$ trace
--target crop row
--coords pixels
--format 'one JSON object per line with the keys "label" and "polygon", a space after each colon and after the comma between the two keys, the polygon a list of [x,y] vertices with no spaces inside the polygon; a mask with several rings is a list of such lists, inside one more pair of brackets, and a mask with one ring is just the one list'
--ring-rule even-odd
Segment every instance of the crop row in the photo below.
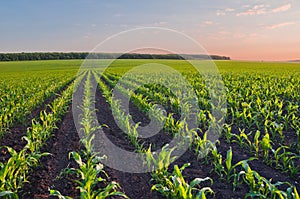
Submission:
{"label": "crop row", "polygon": [[[293,152],[295,147],[299,146],[299,141],[292,146],[280,145],[275,145],[276,141],[274,136],[271,135],[281,135],[283,132],[279,134],[270,127],[268,126],[264,126],[265,130],[263,131],[259,128],[253,133],[252,131],[245,133],[246,129],[239,127],[237,133],[232,133],[232,129],[233,123],[224,123],[224,131],[223,135],[226,139],[228,143],[233,142],[238,143],[240,147],[246,148],[256,156],[257,158],[263,156],[265,162],[270,165],[274,165],[278,169],[280,169],[288,173],[293,176],[298,176],[299,170],[299,156],[297,152]],[[161,103],[167,106],[169,105],[174,112],[178,114],[180,107],[178,107],[179,102],[171,96],[171,100],[167,99],[170,94],[165,88],[154,85],[153,86],[141,87],[136,91],[141,94],[138,98],[141,99],[145,98],[151,101],[158,102],[161,100]],[[200,124],[200,129],[207,129],[208,123],[212,118],[210,111],[206,110],[200,110],[198,117]],[[286,111],[286,115],[291,114],[295,117],[294,114],[299,114],[295,110],[290,112]],[[198,95],[198,100],[201,101],[206,100]],[[116,81],[119,79],[114,76],[110,76]],[[141,80],[143,78],[141,77],[134,79],[135,83],[137,79]],[[133,83],[129,83],[131,88]],[[288,124],[292,125],[294,121]],[[147,105],[147,102],[142,103]],[[299,131],[299,128],[294,130]],[[201,87],[203,90],[203,84]],[[273,134],[270,133],[269,134],[270,130]],[[196,86],[198,88],[201,86]],[[238,124],[234,124],[236,126]]]}
{"label": "crop row", "polygon": [[[138,99],[144,102],[139,102],[140,106],[141,104],[143,105],[148,104],[147,101],[143,101],[144,98],[145,99],[151,99],[151,97],[149,97],[149,93],[152,91],[149,92],[149,89],[145,89],[143,94],[146,96],[140,96],[138,97],[134,94],[132,92],[127,95],[131,97],[134,99]],[[270,141],[267,140],[268,135],[266,132],[266,134],[262,141],[258,141],[257,145],[262,147],[263,149],[266,148],[269,150],[271,148],[267,148]],[[235,166],[243,166],[243,170],[245,170],[241,173],[245,173],[247,171],[252,171],[250,167],[247,163],[250,159],[246,161],[242,161],[238,164]],[[199,138],[199,137],[196,139],[198,144],[200,144],[200,148],[203,142],[204,145],[208,143],[205,139],[206,136],[202,137],[204,138]],[[269,191],[270,191],[272,187],[271,195],[274,190],[276,190],[274,187],[278,186],[280,183],[274,185],[269,182],[268,183],[269,186],[264,185],[264,186],[268,187]],[[291,196],[291,190],[295,191],[296,194],[296,190],[293,190],[293,186],[291,186],[291,188],[285,193],[286,192],[281,192],[280,194],[287,197],[287,195]],[[215,154],[217,154],[215,157],[219,157],[219,159],[215,158],[215,161],[220,163],[221,161],[222,163],[222,159],[219,153],[219,156],[218,156],[216,149],[212,150]],[[226,161],[228,170],[226,173],[229,174],[226,176],[228,176],[232,175],[230,169],[231,166],[228,166],[230,161]],[[257,181],[259,179],[260,180],[264,178],[261,176],[256,172]],[[256,190],[253,188],[251,193],[256,193],[260,190]],[[159,96],[159,92],[151,92],[153,93],[157,96]],[[142,80],[141,76],[140,75],[139,78],[134,77],[136,82],[136,79]],[[113,82],[107,79],[108,82],[114,86]],[[276,153],[281,155],[281,157],[284,157],[284,153]],[[262,194],[266,194],[265,195],[269,194],[268,192],[264,191],[264,193],[259,193]],[[161,96],[160,99],[164,99],[167,97],[165,96]],[[157,99],[157,97],[152,96],[152,100],[153,99]],[[126,89],[124,89],[123,92],[126,93]],[[144,108],[144,111],[147,106],[144,107],[142,107],[142,109]],[[226,168],[224,167],[220,167],[220,165],[219,164],[219,168]],[[143,89],[139,88],[140,92]],[[256,138],[257,137],[259,137],[257,132]],[[276,159],[279,161],[280,157]],[[264,179],[265,183],[268,181]],[[119,80],[116,77],[115,80]],[[208,147],[204,147],[203,149],[207,148]],[[278,190],[273,193],[280,191]],[[146,76],[149,78],[149,75]],[[289,153],[289,155],[293,155]],[[147,96],[148,98],[145,97]],[[290,166],[291,167],[294,165]],[[264,183],[259,183],[262,184]]]}
{"label": "crop row", "polygon": [[[127,198],[125,194],[119,191],[118,192],[119,184],[114,181],[109,182],[107,181],[108,175],[104,169],[104,165],[101,163],[105,156],[95,151],[94,141],[96,132],[99,127],[95,126],[95,111],[92,107],[92,104],[95,103],[94,99],[92,96],[92,87],[96,85],[91,84],[92,80],[92,72],[88,70],[83,87],[82,100],[79,107],[77,107],[80,111],[78,120],[80,127],[79,132],[81,136],[81,140],[80,141],[85,148],[79,152],[74,151],[69,153],[69,157],[75,160],[77,164],[77,167],[68,168],[64,171],[68,174],[72,174],[78,177],[78,180],[75,180],[78,189],[80,193],[80,198],[85,199],[96,199],[105,198],[113,196],[121,196]],[[64,196],[57,190],[50,190],[50,194],[62,198],[68,199],[72,197]]]}
{"label": "crop row", "polygon": [[68,108],[71,101],[72,94],[74,86],[74,81],[67,89],[63,91],[59,97],[55,99],[52,103],[48,105],[49,111],[42,110],[38,118],[34,118],[23,139],[27,142],[23,149],[17,151],[12,148],[4,146],[9,152],[11,157],[6,161],[8,162],[0,163],[0,196],[4,198],[19,198],[19,191],[21,191],[22,187],[27,181],[28,176],[30,172],[32,172],[35,167],[39,165],[39,159],[44,156],[50,155],[49,153],[41,151],[42,146],[44,146],[47,140],[51,135],[53,130],[56,129],[56,124],[66,112]]}
{"label": "crop row", "polygon": [[[60,90],[73,80],[73,76],[67,74],[60,75],[56,74],[43,74],[37,73],[36,75],[24,76],[26,77],[19,76],[5,77],[5,81],[0,84],[0,107],[2,107],[0,111],[0,135],[4,134],[6,130],[9,131],[9,127],[19,122],[24,123],[26,119],[26,116],[30,114],[33,108],[37,108],[39,106],[47,99],[53,96]],[[65,76],[67,75],[67,79]]]}

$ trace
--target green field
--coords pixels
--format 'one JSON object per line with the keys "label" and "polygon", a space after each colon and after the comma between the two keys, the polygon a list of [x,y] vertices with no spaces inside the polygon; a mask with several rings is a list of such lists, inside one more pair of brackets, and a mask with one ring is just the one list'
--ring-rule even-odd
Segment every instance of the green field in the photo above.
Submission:
{"label": "green field", "polygon": [[[258,62],[236,61],[214,61],[221,73],[222,72],[255,72],[279,73],[294,74],[300,72],[300,63],[269,62]],[[83,60],[52,60],[50,61],[32,61],[10,62],[0,62],[1,73],[14,72],[37,71],[43,71],[56,70],[54,71],[63,70],[75,70],[79,68],[83,62]],[[153,60],[119,60],[114,64],[109,67],[119,68],[123,69],[125,67],[135,66],[140,64],[149,63],[153,62]],[[186,61],[170,60],[157,60],[154,62],[165,64],[170,64],[174,67],[181,69],[186,65]]]}
{"label": "green field", "polygon": [[[75,198],[104,198],[110,195],[133,198],[206,198],[284,198],[299,199],[300,181],[300,63],[225,61],[215,61],[222,80],[213,75],[204,76],[196,71],[187,61],[171,60],[116,60],[104,71],[104,66],[111,60],[101,60],[80,69],[83,60],[0,62],[0,136],[0,197],[13,198],[47,197],[50,193],[48,189],[52,189],[51,194],[61,197],[68,196]],[[137,174],[126,175],[108,168],[94,153],[93,135],[96,131],[94,113],[102,119],[99,123],[116,143],[124,143],[124,148],[129,148],[137,153],[146,155],[144,162],[151,171],[141,177]],[[155,63],[170,66],[180,73],[175,73],[149,68],[134,72],[115,90],[130,101],[135,113],[128,114],[120,101],[115,99],[112,90],[129,70],[141,65]],[[63,125],[77,123],[82,135],[77,144],[66,144],[66,154],[56,153],[53,138],[57,139],[59,133],[75,134]],[[185,154],[170,165],[172,150],[167,144],[157,156],[152,153],[159,146],[174,137],[182,140],[189,139],[190,145]],[[148,139],[140,137],[140,127],[148,124],[143,117],[154,119],[163,124],[159,138]],[[79,105],[75,106],[80,114],[77,118],[67,117],[68,113],[72,113],[72,92],[79,92],[81,97]],[[196,99],[199,110],[194,116],[188,103],[190,99]],[[40,181],[35,177],[37,172],[44,173],[47,184],[40,188]],[[183,94],[184,86],[183,76],[194,91]],[[210,125],[217,129],[218,140],[210,140],[211,133]],[[195,116],[198,125],[192,128],[187,121]],[[112,115],[106,110],[113,110],[117,125],[105,114]],[[60,174],[62,179],[55,178],[61,173],[62,166],[73,175]],[[55,166],[55,159],[64,160],[62,165]],[[208,77],[214,93],[205,84]],[[193,61],[205,66],[208,61]],[[213,110],[219,110],[221,115],[215,116]],[[165,110],[164,115],[157,104],[163,106]],[[94,100],[92,89],[98,90]],[[96,104],[96,110],[91,109],[92,104]],[[60,180],[71,183],[58,184]],[[69,143],[67,137],[61,143]],[[224,92],[218,90],[224,85]],[[136,126],[129,122],[134,119]],[[52,157],[47,152],[57,154]],[[139,187],[144,187],[141,195]],[[149,79],[153,81],[144,85]],[[163,86],[170,84],[170,88]],[[71,152],[69,158],[67,152]],[[51,170],[45,170],[49,166]]]}

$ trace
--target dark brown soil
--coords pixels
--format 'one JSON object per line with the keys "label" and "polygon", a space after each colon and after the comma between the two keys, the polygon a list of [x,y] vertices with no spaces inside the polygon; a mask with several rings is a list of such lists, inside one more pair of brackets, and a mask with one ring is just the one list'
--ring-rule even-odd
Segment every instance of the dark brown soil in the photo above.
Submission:
{"label": "dark brown soil", "polygon": [[[148,173],[140,174],[128,173],[119,171],[108,167],[104,169],[109,175],[111,179],[117,182],[121,185],[122,191],[128,196],[133,199],[138,198],[160,198],[158,194],[150,192],[151,188],[150,180],[152,176]],[[134,151],[135,149],[130,143],[130,141],[122,130],[116,124],[111,111],[110,106],[106,100],[97,88],[96,97],[97,95],[96,102],[97,116],[100,124],[105,124],[108,126],[103,128],[103,130],[107,137],[115,144],[119,147],[130,151]],[[144,122],[148,122],[144,115],[141,114],[139,110],[136,107],[135,114],[133,117],[144,118]],[[135,106],[131,105],[132,109]]]}
{"label": "dark brown soil", "polygon": [[55,131],[53,136],[47,141],[47,145],[41,150],[50,153],[52,155],[41,158],[40,162],[40,166],[34,169],[28,179],[30,183],[26,184],[23,189],[25,193],[23,194],[22,198],[26,198],[30,199],[35,198],[49,198],[49,189],[59,190],[63,195],[70,196],[74,198],[78,197],[79,194],[73,181],[68,179],[62,174],[62,178],[58,177],[62,170],[70,166],[72,167],[76,166],[73,162],[69,160],[68,156],[70,151],[80,151],[80,146],[79,137],[74,124],[72,112],[71,111],[71,106],[70,109],[64,117],[59,125],[59,129]]}

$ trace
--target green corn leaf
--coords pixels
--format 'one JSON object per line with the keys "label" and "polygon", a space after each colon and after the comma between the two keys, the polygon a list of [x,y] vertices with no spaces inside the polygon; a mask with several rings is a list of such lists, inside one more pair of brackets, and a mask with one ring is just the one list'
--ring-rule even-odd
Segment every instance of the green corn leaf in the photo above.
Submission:
{"label": "green corn leaf", "polygon": [[226,163],[227,170],[230,170],[231,169],[232,159],[232,151],[231,146],[230,148],[227,152]]}

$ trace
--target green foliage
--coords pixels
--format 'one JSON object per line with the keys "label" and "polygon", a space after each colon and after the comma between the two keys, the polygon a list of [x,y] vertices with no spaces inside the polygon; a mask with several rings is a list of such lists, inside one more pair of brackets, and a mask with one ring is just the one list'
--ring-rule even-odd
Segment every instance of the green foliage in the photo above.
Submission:
{"label": "green foliage", "polygon": [[21,74],[17,73],[13,75],[0,74],[2,81],[0,84],[0,107],[4,107],[0,111],[0,136],[5,134],[6,131],[9,131],[9,127],[17,123],[25,123],[26,116],[29,115],[31,110],[38,107],[42,105],[43,101],[51,97],[55,96],[56,92],[60,91],[64,87],[73,80],[73,74],[61,74],[45,72],[41,73],[36,72],[28,76],[28,74]]}
{"label": "green foliage", "polygon": [[[236,143],[248,153],[259,160],[263,158],[264,162],[273,167],[296,178],[299,174],[298,164],[300,152],[300,126],[299,101],[300,69],[299,64],[287,63],[264,63],[220,61],[216,61],[226,87],[226,102],[221,100],[216,103],[212,103],[211,97],[219,95],[218,91],[209,92],[204,77],[198,74],[186,61],[175,60],[116,60],[102,76],[106,83],[113,88],[125,72],[136,66],[152,62],[168,65],[178,70],[192,86],[197,97],[200,110],[195,116],[191,114],[191,108],[187,102],[191,100],[188,95],[180,98],[182,91],[178,76],[168,72],[151,71],[147,74],[142,71],[132,75],[122,85],[119,90],[125,97],[129,97],[136,106],[153,120],[164,125],[163,130],[176,138],[180,137],[184,140],[189,140],[191,144],[190,149],[195,151],[199,157],[204,157],[207,164],[213,159],[213,171],[218,174],[223,181],[233,183],[234,188],[241,183],[248,185],[250,190],[246,197],[261,198],[300,198],[295,186],[285,183],[272,183],[257,172],[251,169],[247,163],[252,158],[234,164],[234,153],[230,148],[224,158],[210,140],[210,126],[220,130],[219,123],[225,118],[224,133],[227,144]],[[125,196],[117,192],[118,184],[114,182],[110,184],[106,180],[106,175],[100,162],[93,150],[94,132],[100,127],[94,127],[93,115],[95,112],[90,109],[91,103],[91,82],[92,74],[98,82],[98,86],[114,111],[119,124],[126,132],[131,142],[136,148],[138,152],[146,152],[147,164],[157,169],[152,174],[154,184],[153,189],[159,191],[165,196],[175,198],[205,198],[206,194],[210,193],[212,189],[199,187],[200,179],[196,179],[189,183],[181,176],[185,166],[180,169],[175,165],[171,173],[168,165],[172,162],[171,154],[173,149],[165,148],[156,154],[151,152],[151,147],[147,150],[139,139],[138,124],[134,125],[130,122],[132,118],[124,112],[120,102],[113,99],[111,89],[97,75],[101,70],[89,72],[84,88],[85,96],[83,100],[84,104],[81,108],[80,123],[82,127],[81,131],[86,137],[81,140],[87,148],[80,153],[71,153],[72,158],[78,163],[78,168],[70,168],[75,173],[81,177],[77,184],[83,198],[94,197],[103,198],[110,194]],[[74,61],[1,62],[0,105],[0,131],[3,136],[15,123],[23,123],[33,108],[41,106],[43,101],[51,97],[56,97],[55,93],[66,86],[74,77],[82,61]],[[70,102],[72,91],[69,89],[47,107],[48,111],[42,111],[39,117],[32,121],[24,139],[27,143],[25,148],[17,152],[10,148],[11,157],[6,163],[0,163],[0,197],[9,198],[18,198],[18,192],[26,181],[29,171],[37,165],[40,157],[48,153],[43,154],[39,151],[54,129],[56,124],[65,113]],[[152,77],[158,79],[156,83],[144,85],[133,91],[129,89]],[[213,117],[213,108],[219,109],[226,114],[226,118]],[[192,118],[196,118],[198,122],[198,128],[191,128],[187,121]],[[172,89],[161,85],[175,78],[179,83],[171,85]],[[53,189],[50,193],[60,198],[69,198],[62,195]],[[282,184],[290,186],[286,191],[279,190]],[[162,111],[157,104],[164,106],[169,113]],[[105,184],[102,189],[97,189],[97,183]],[[213,132],[217,136],[221,132]],[[213,158],[206,156],[211,153]],[[56,53],[52,58],[58,58]],[[288,139],[295,136],[295,140]],[[24,53],[20,57],[24,59]],[[227,107],[222,107],[226,103]]]}
{"label": "green foliage", "polygon": [[[100,162],[103,157],[99,157],[95,155],[89,156],[86,161],[82,161],[81,155],[75,152],[71,152],[70,155],[76,162],[80,168],[72,168],[66,171],[69,173],[73,173],[80,177],[81,180],[77,180],[78,188],[80,192],[80,198],[91,199],[102,199],[114,196],[121,196],[127,199],[127,196],[123,193],[116,190],[120,187],[117,183],[113,181],[108,183],[104,188],[97,187],[97,185],[106,183],[106,179],[101,176],[103,173],[107,178],[107,175],[103,169],[104,166]],[[53,190],[52,189],[52,193],[58,193]]]}
{"label": "green foliage", "polygon": [[[244,197],[247,198],[268,198],[272,199],[283,198],[281,199],[290,198],[297,198],[297,191],[295,187],[286,182],[278,182],[274,184],[269,180],[259,175],[259,173],[251,169],[249,165],[246,162],[242,164],[244,171],[241,171],[238,176],[240,180],[241,179],[249,186],[250,190],[250,192]],[[279,189],[279,187],[284,184],[285,184],[289,186],[289,188],[285,191]],[[293,189],[294,193],[292,191]]]}
{"label": "green foliage", "polygon": [[[80,180],[75,180],[78,189],[80,193],[80,198],[85,199],[102,199],[114,196],[120,196],[124,198],[128,198],[125,194],[117,190],[120,188],[119,184],[114,181],[108,183],[106,179],[108,177],[104,170],[104,165],[100,162],[106,157],[104,156],[100,157],[99,154],[95,153],[93,144],[94,134],[99,127],[95,125],[94,116],[95,110],[92,109],[92,94],[91,92],[93,85],[91,84],[92,72],[88,70],[84,86],[84,91],[83,104],[80,108],[81,112],[80,117],[81,115],[80,121],[82,136],[81,141],[84,145],[85,149],[81,151],[83,158],[79,153],[74,151],[70,152],[69,156],[78,164],[78,168],[67,168],[65,173],[69,174],[72,173],[78,176]],[[71,197],[63,196],[58,190],[50,190],[50,194],[57,196],[63,199],[67,199]],[[99,185],[103,186],[100,189]]]}
{"label": "green foliage", "polygon": [[164,173],[164,175],[159,178],[155,177],[153,177],[154,182],[156,183],[152,186],[152,190],[155,190],[159,192],[164,196],[167,198],[171,198],[194,199],[205,199],[207,194],[214,194],[213,190],[209,187],[200,187],[200,184],[205,181],[209,181],[213,183],[212,179],[207,177],[208,178],[201,179],[203,178],[196,178],[189,183],[185,180],[182,174],[183,170],[190,164],[185,164],[179,169],[178,165],[175,165],[172,173]]}
{"label": "green foliage", "polygon": [[[219,175],[221,179],[225,179],[227,183],[228,183],[232,182],[233,184],[234,190],[238,184],[237,179],[238,181],[238,175],[236,169],[242,165],[245,164],[250,161],[254,160],[254,158],[250,158],[246,160],[242,160],[234,164],[233,163],[233,153],[231,147],[230,148],[227,152],[226,157],[223,164],[223,159],[222,155],[218,153],[217,149],[216,149],[212,151],[213,159],[214,170],[213,171]],[[225,167],[224,165],[225,163]]]}
{"label": "green foliage", "polygon": [[0,163],[0,194],[5,198],[18,198],[18,192],[22,187],[27,180],[28,175],[31,170],[38,165],[40,158],[44,156],[49,155],[49,153],[41,153],[41,148],[50,136],[53,130],[56,129],[56,124],[60,119],[60,117],[66,113],[66,107],[68,107],[73,89],[73,84],[62,93],[60,97],[54,100],[51,106],[50,113],[41,110],[39,120],[33,119],[31,127],[27,131],[26,135],[23,139],[28,142],[23,149],[18,152],[13,149],[9,147],[4,147],[7,149],[11,156],[6,163]]}

